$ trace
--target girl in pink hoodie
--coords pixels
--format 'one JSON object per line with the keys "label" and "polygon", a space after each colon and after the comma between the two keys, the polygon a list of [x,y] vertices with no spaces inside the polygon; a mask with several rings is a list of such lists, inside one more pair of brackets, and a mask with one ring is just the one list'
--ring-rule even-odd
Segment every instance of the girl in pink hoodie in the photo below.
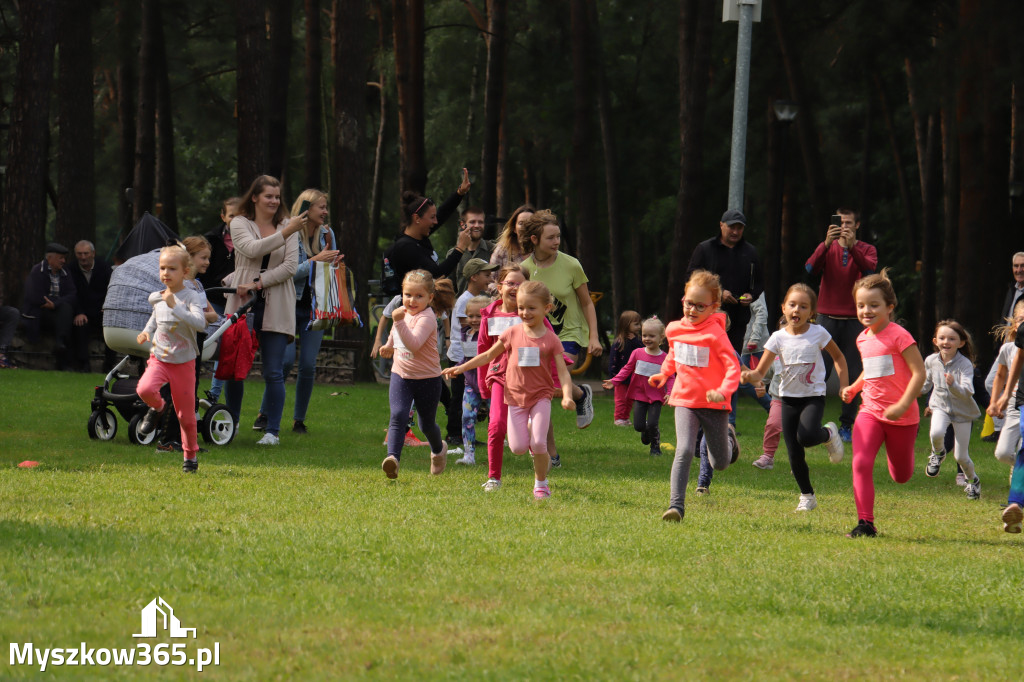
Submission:
{"label": "girl in pink hoodie", "polygon": [[738,358],[726,334],[724,314],[718,312],[723,291],[718,276],[705,270],[694,271],[685,288],[682,319],[669,324],[666,332],[669,348],[659,373],[650,378],[651,386],[662,388],[671,376],[677,375],[668,403],[676,407],[675,416],[677,445],[672,467],[670,506],[661,518],[668,521],[682,521],[685,509],[685,493],[699,428],[703,429],[708,446],[709,461],[715,470],[726,469],[739,455],[734,429],[728,423],[731,397],[738,387],[740,370]]}

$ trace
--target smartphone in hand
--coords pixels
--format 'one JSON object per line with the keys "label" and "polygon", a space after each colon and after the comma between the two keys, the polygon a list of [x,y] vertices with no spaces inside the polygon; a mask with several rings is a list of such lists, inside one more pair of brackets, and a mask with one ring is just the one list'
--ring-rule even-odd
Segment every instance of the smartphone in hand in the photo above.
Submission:
{"label": "smartphone in hand", "polygon": [[841,226],[842,224],[842,219],[841,215],[837,214],[832,214],[830,221],[830,225]]}
{"label": "smartphone in hand", "polygon": [[306,212],[309,208],[311,204],[309,200],[303,200],[300,206],[298,215],[300,215]]}

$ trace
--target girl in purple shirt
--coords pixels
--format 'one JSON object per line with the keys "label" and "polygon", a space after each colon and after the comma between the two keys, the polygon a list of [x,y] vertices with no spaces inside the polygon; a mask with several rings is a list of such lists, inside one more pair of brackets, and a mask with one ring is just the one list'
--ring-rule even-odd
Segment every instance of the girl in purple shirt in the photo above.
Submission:
{"label": "girl in purple shirt", "polygon": [[649,377],[659,373],[664,357],[664,351],[660,348],[665,338],[665,324],[655,316],[643,321],[641,329],[641,339],[643,346],[632,352],[626,365],[613,377],[602,384],[605,389],[614,389],[616,384],[628,384],[626,391],[626,400],[633,400],[633,428],[641,434],[641,443],[650,445],[650,456],[657,456],[661,454],[659,421],[661,408],[671,390],[674,377],[661,388],[650,386]]}

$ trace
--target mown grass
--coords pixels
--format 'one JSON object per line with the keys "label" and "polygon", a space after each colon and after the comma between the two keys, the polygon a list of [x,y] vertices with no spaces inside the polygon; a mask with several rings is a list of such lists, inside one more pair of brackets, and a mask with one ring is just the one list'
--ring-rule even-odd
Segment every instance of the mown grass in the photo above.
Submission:
{"label": "mown grass", "polygon": [[[690,679],[708,676],[767,679],[826,678],[1006,679],[1020,676],[1024,588],[1021,537],[1004,534],[997,518],[1007,490],[1007,471],[975,437],[972,450],[982,481],[982,501],[970,503],[953,481],[955,467],[948,462],[937,480],[924,477],[925,438],[918,440],[917,474],[906,486],[892,483],[881,460],[876,467],[878,539],[850,540],[843,536],[856,521],[848,460],[831,465],[822,448],[811,452],[811,470],[821,506],[811,514],[794,514],[798,494],[781,449],[776,469],[764,473],[748,464],[759,452],[764,415],[752,402],[741,402],[739,425],[744,454],[738,465],[718,474],[707,498],[690,495],[684,524],[664,524],[671,457],[650,458],[632,430],[611,426],[611,397],[599,397],[594,426],[578,432],[569,413],[554,416],[563,468],[551,473],[552,499],[537,504],[531,497],[532,470],[527,459],[508,456],[503,490],[483,493],[486,468],[449,468],[442,477],[429,477],[426,448],[406,449],[398,482],[388,482],[379,469],[388,399],[382,386],[316,387],[305,438],[284,431],[280,448],[257,450],[250,426],[262,385],[249,384],[242,432],[231,446],[202,455],[198,475],[183,475],[178,458],[128,444],[124,421],[114,442],[89,441],[85,428],[94,376],[21,371],[0,373],[0,628],[5,678],[35,678],[39,669],[9,664],[8,645],[31,641],[38,647],[132,647],[141,607],[160,594],[186,626],[199,628],[188,649],[221,643],[221,664],[200,674],[208,679]],[[186,668],[50,668],[61,678],[200,677]],[[664,440],[674,442],[671,410],[662,417]],[[36,469],[16,468],[23,459],[40,461]]]}

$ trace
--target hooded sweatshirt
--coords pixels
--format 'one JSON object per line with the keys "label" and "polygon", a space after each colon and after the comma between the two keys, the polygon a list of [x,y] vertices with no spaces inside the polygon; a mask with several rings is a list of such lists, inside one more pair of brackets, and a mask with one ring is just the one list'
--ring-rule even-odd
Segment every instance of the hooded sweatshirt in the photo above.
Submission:
{"label": "hooded sweatshirt", "polygon": [[[660,372],[668,377],[677,375],[668,401],[670,405],[687,407],[692,409],[705,408],[730,411],[731,397],[738,387],[740,375],[739,361],[725,331],[725,314],[715,313],[696,326],[685,320],[676,321],[669,324],[666,331],[669,348]],[[706,392],[715,389],[724,396],[723,402],[713,403],[707,401]]]}

